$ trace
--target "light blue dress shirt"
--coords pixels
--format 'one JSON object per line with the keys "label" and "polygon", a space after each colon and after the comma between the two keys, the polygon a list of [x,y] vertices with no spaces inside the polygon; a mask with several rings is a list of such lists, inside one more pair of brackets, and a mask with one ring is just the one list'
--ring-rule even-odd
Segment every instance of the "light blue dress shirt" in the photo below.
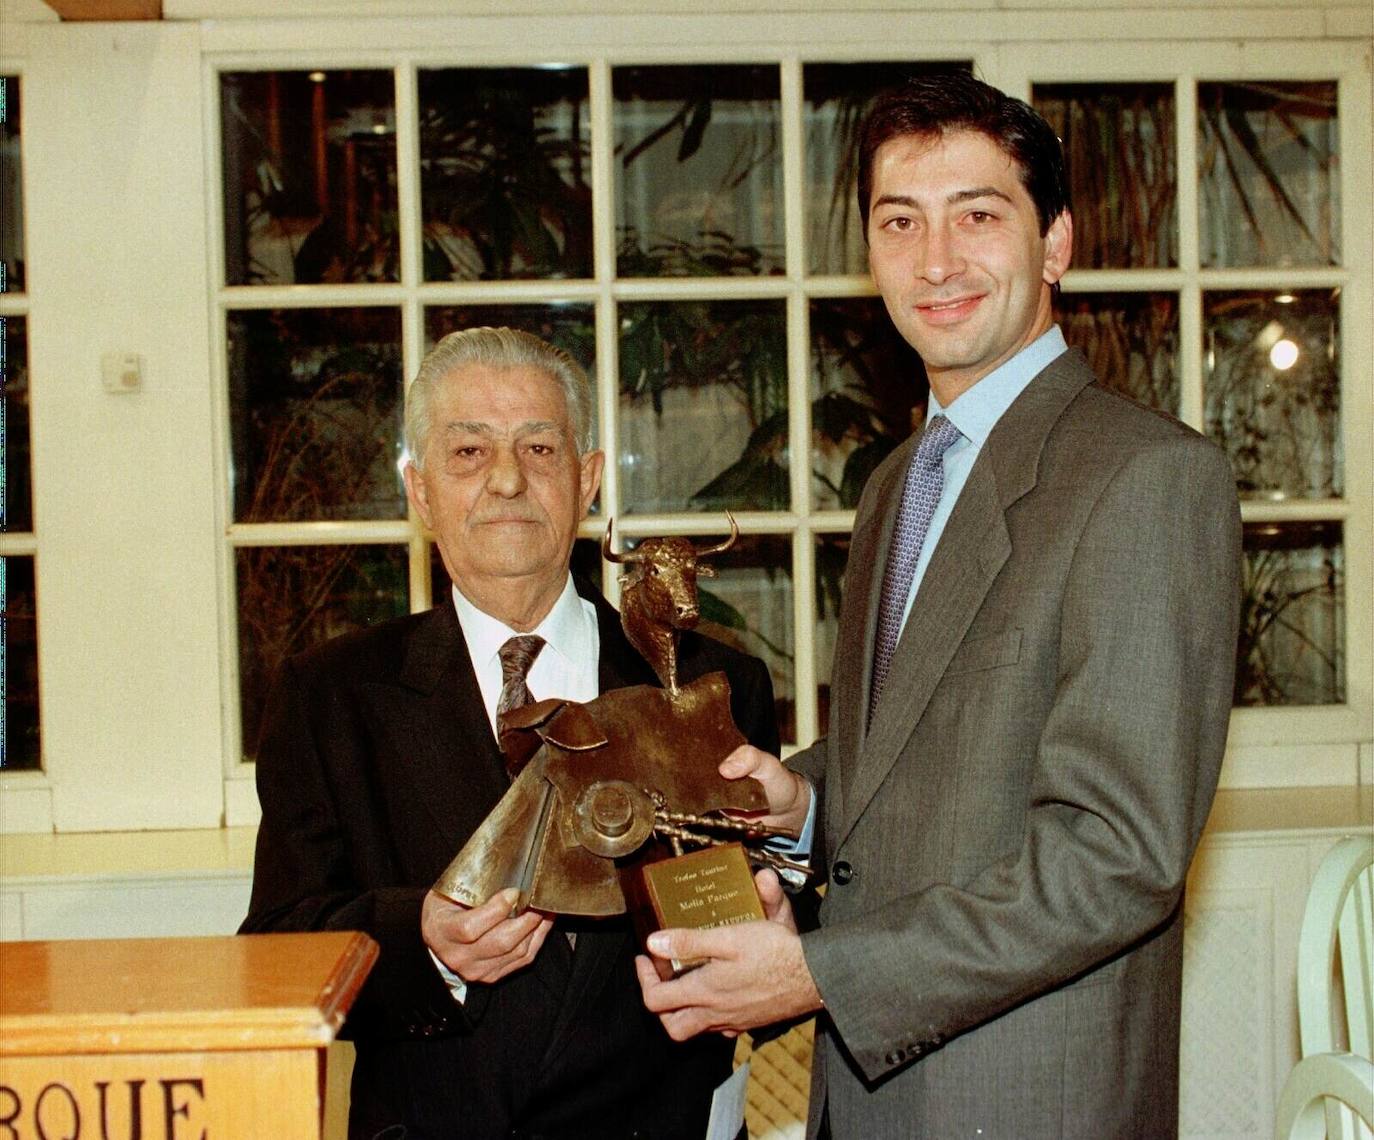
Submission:
{"label": "light blue dress shirt", "polygon": [[940,413],[946,415],[963,436],[950,446],[943,455],[943,489],[922,545],[904,611],[903,628],[929,562],[981,450],[996,424],[1035,376],[1068,349],[1061,330],[1054,325],[1015,356],[979,380],[954,400],[948,409],[942,408],[934,392],[930,392],[927,421]]}

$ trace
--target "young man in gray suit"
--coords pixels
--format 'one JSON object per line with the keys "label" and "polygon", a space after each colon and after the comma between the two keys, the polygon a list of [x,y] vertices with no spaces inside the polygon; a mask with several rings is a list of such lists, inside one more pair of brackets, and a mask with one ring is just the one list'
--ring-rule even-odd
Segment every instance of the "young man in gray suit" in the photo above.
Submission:
{"label": "young man in gray suit", "polygon": [[677,1039],[712,1030],[733,1032],[818,1011],[810,1137],[1157,1138],[1175,1136],[1184,879],[1212,800],[1228,727],[1238,604],[1239,511],[1227,457],[1191,429],[1105,389],[1052,321],[1051,294],[1069,264],[1073,233],[1061,149],[1051,129],[1030,107],[968,77],[918,80],[877,100],[863,136],[859,194],[873,277],[897,328],[922,357],[932,385],[927,425],[873,474],[857,511],[832,681],[831,734],[782,766],[773,756],[742,747],[721,768],[765,782],[775,823],[795,827],[814,814],[813,859],[830,873],[818,929],[799,936],[787,920],[655,935],[654,954],[710,961],[666,984],[642,957],[638,967],[646,1003]]}
{"label": "young man in gray suit", "polygon": [[[426,357],[408,394],[406,484],[411,504],[435,537],[454,587],[429,610],[341,637],[285,662],[268,705],[256,768],[262,808],[250,909],[243,932],[358,929],[377,940],[381,954],[344,1026],[356,1043],[349,1136],[362,1140],[701,1140],[716,1089],[731,1073],[733,1047],[721,1038],[675,1043],[641,1003],[628,920],[568,920],[529,911],[510,919],[511,891],[469,910],[428,889],[510,786],[494,730],[509,695],[589,701],[611,688],[658,683],[648,663],[628,644],[617,614],[593,586],[569,573],[576,531],[597,494],[604,456],[592,446],[590,385],[569,355],[522,331],[482,328],[449,334]],[[747,739],[768,749],[778,746],[770,680],[763,663],[689,631],[680,640],[678,662],[684,680],[722,669],[730,680],[733,716]],[[506,645],[518,642],[527,672],[506,677]]]}

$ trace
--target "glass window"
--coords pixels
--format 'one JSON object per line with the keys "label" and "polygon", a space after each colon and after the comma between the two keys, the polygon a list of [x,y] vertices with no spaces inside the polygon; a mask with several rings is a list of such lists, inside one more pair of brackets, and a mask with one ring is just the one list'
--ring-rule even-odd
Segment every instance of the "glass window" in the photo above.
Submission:
{"label": "glass window", "polygon": [[811,422],[812,504],[815,509],[854,509],[868,478],[879,463],[923,422],[929,387],[920,358],[895,330],[879,298],[814,299],[810,307],[812,386]]}
{"label": "glass window", "polygon": [[1102,382],[1142,404],[1176,416],[1180,414],[1179,329],[1178,298],[1174,293],[1129,293],[1108,294],[1075,292],[1061,297],[1058,318],[1068,343],[1080,349]]}
{"label": "glass window", "polygon": [[1339,290],[1297,290],[1275,294],[1269,291],[1213,292],[1205,294],[1206,364],[1205,385],[1207,430],[1230,453],[1242,495],[1275,499],[1336,497],[1341,493],[1338,346]]}
{"label": "glass window", "polygon": [[[1196,156],[1196,242],[1184,242],[1179,232],[1181,183],[1175,83],[1033,83],[1033,100],[1064,140],[1074,203],[1075,263],[1056,308],[1068,341],[1082,350],[1103,382],[1146,405],[1187,419],[1221,444],[1231,458],[1246,520],[1246,581],[1235,699],[1238,705],[1340,704],[1344,699],[1343,527],[1337,517],[1315,521],[1283,513],[1288,500],[1338,500],[1344,493],[1341,409],[1341,277],[1324,282],[1313,275],[1340,263],[1339,116],[1335,81],[1252,80],[1197,83]],[[1302,266],[1307,278],[1275,284],[1275,272]],[[1206,271],[1225,269],[1224,283],[1203,278]],[[1181,355],[1185,343],[1201,348],[1192,360]],[[1150,274],[1139,287],[1129,283],[1133,274]],[[1189,265],[1180,250],[1194,248],[1196,260]],[[1201,300],[1184,302],[1189,284]]]}
{"label": "glass window", "polygon": [[825,735],[829,729],[831,679],[838,627],[838,620],[851,537],[845,533],[818,535],[816,539],[816,621],[813,651],[817,684],[817,735]]}
{"label": "glass window", "polygon": [[620,307],[620,345],[619,456],[622,510],[657,513],[693,510],[781,510],[789,503],[785,317],[782,302],[635,302]]}
{"label": "glass window", "polygon": [[[615,592],[595,540],[606,516],[625,519],[627,536],[698,532],[701,512],[736,511],[745,535],[702,594],[707,627],[770,663],[787,737],[805,744],[828,725],[828,681],[852,512],[873,469],[923,421],[928,392],[922,361],[897,333],[870,284],[855,200],[859,125],[877,91],[917,74],[971,69],[970,60],[548,63],[527,55],[518,66],[397,65],[396,69],[223,73],[226,282],[258,286],[252,301],[224,289],[235,556],[241,578],[285,608],[264,613],[309,638],[441,598],[449,583],[430,538],[407,511],[399,469],[403,385],[426,348],[454,329],[500,324],[525,329],[571,352],[596,385],[599,438],[610,452],[603,491],[574,555],[577,567]],[[1108,387],[1210,434],[1232,456],[1247,523],[1247,574],[1281,578],[1246,613],[1284,603],[1242,638],[1237,703],[1280,706],[1345,702],[1344,489],[1341,311],[1349,271],[1340,267],[1341,177],[1335,80],[1188,80],[1133,71],[1125,81],[1080,81],[1066,68],[1037,82],[1033,60],[1023,88],[1064,140],[1075,210],[1076,261],[1055,303],[1058,322]],[[370,617],[306,621],[300,599],[344,552],[351,561],[338,582],[393,577]],[[261,623],[240,583],[245,730],[287,642]],[[382,307],[363,290],[297,287],[393,282]],[[410,92],[414,117],[396,119],[396,92]],[[419,209],[396,209],[400,184]],[[340,584],[353,612],[362,588]]]}
{"label": "glass window", "polygon": [[1339,138],[1335,82],[1199,83],[1198,92],[1199,207],[1201,260],[1204,266],[1322,266],[1340,263]]}
{"label": "glass window", "polygon": [[0,771],[36,770],[40,767],[41,751],[39,708],[38,659],[34,558],[30,557],[0,556],[0,675],[0,683],[3,687],[3,719],[0,723]]}
{"label": "glass window", "polygon": [[0,293],[25,291],[24,207],[22,188],[20,83],[18,76],[0,76]]}
{"label": "glass window", "polygon": [[0,489],[0,532],[24,532],[33,530],[31,477],[27,335],[27,319],[22,316],[0,317],[0,436],[3,448],[3,485]]}
{"label": "glass window", "polygon": [[592,276],[591,188],[589,178],[588,74],[585,68],[552,68],[423,70],[419,73],[421,190],[425,280],[487,280]]}
{"label": "glass window", "polygon": [[1234,698],[1237,705],[1309,705],[1336,704],[1345,701],[1344,564],[1341,525],[1335,522],[1250,524],[1245,527],[1241,619]]}
{"label": "glass window", "polygon": [[223,72],[220,77],[226,282],[232,285],[395,281],[399,279],[394,84],[391,71]]}
{"label": "glass window", "polygon": [[594,307],[591,303],[565,302],[546,304],[497,304],[430,306],[425,309],[425,346],[427,350],[449,332],[484,326],[505,326],[531,333],[569,353],[594,381],[596,352]]}
{"label": "glass window", "polygon": [[1078,268],[1153,268],[1178,264],[1177,192],[1174,94],[1172,84],[1093,84],[1036,84],[1033,103],[1058,134],[1064,146],[1074,221],[1074,266]]}
{"label": "glass window", "polygon": [[780,82],[777,66],[701,66],[625,67],[614,69],[616,206],[619,276],[632,277],[758,275],[784,272]]}
{"label": "glass window", "polygon": [[228,318],[231,417],[233,440],[235,521],[262,522],[404,518],[406,509],[400,469],[403,387],[400,364],[400,314],[392,309],[340,308],[232,312]]}

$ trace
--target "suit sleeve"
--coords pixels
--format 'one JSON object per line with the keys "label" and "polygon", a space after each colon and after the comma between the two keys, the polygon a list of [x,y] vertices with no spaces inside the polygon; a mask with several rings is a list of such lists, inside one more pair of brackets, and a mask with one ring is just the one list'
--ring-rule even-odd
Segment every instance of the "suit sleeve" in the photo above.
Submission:
{"label": "suit sleeve", "polygon": [[1180,904],[1186,873],[1215,791],[1229,718],[1239,595],[1239,517],[1231,469],[1219,450],[1190,437],[1125,458],[1092,507],[1074,553],[1063,598],[1058,672],[1035,754],[1020,844],[960,885],[940,882],[804,936],[805,955],[838,1033],[871,1080],[1023,1002],[1091,971],[1168,921]]}
{"label": "suit sleeve", "polygon": [[351,752],[362,747],[363,734],[338,731],[350,716],[349,702],[335,686],[310,681],[310,673],[291,660],[284,664],[267,702],[255,774],[263,813],[256,842],[254,876],[249,911],[239,933],[361,930],[380,945],[380,956],[349,1015],[346,1036],[429,1037],[462,1031],[480,1010],[457,1005],[429,957],[420,933],[420,914],[426,889],[406,886],[364,889],[371,872],[364,862],[386,860],[381,838],[350,836],[340,810],[340,798],[368,794],[362,783],[365,763]]}

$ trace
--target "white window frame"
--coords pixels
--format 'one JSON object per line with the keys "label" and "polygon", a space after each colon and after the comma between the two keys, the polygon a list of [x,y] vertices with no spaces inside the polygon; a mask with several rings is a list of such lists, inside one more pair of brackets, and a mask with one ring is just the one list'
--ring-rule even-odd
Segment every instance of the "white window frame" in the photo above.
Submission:
{"label": "white window frame", "polygon": [[[25,135],[36,114],[53,130],[78,113],[76,99],[60,95],[75,66],[102,90],[106,66],[127,92],[146,92],[154,101],[170,76],[179,99],[200,106],[147,121],[131,171],[153,171],[175,198],[179,186],[148,155],[166,149],[195,159],[175,172],[195,186],[159,219],[187,258],[171,277],[174,284],[151,287],[176,312],[176,335],[118,298],[109,313],[94,312],[77,300],[79,263],[0,299],[0,314],[26,315],[30,347],[34,447],[35,533],[0,536],[0,553],[35,557],[40,597],[47,582],[57,597],[99,588],[101,607],[84,601],[76,619],[45,601],[40,627],[45,772],[0,774],[0,831],[207,827],[214,804],[224,804],[222,823],[251,824],[258,817],[251,767],[240,760],[233,546],[248,543],[403,542],[412,553],[412,607],[428,605],[427,542],[414,520],[240,528],[231,522],[226,409],[225,312],[232,307],[386,304],[401,309],[403,366],[408,380],[421,354],[424,306],[479,298],[536,302],[565,297],[595,302],[599,349],[596,358],[602,444],[613,454],[618,362],[614,352],[615,303],[653,298],[776,298],[784,302],[790,353],[787,362],[793,439],[809,440],[808,300],[872,294],[863,276],[813,277],[803,272],[801,67],[804,63],[971,59],[980,76],[1022,96],[1032,83],[1091,79],[1177,82],[1180,157],[1190,157],[1193,132],[1190,80],[1246,78],[1337,79],[1341,98],[1342,268],[1266,273],[1188,269],[1188,178],[1179,187],[1184,222],[1180,269],[1129,273],[1129,283],[1107,271],[1072,271],[1066,289],[1148,288],[1151,278],[1181,296],[1183,414],[1200,420],[1199,291],[1205,286],[1340,284],[1344,496],[1335,502],[1249,503],[1245,518],[1289,521],[1338,518],[1345,527],[1347,703],[1335,708],[1236,709],[1224,782],[1234,787],[1374,783],[1374,351],[1370,351],[1374,239],[1364,206],[1371,199],[1370,15],[1338,0],[1310,0],[1302,8],[1241,0],[1227,8],[1120,0],[1034,8],[1029,0],[983,9],[964,5],[901,13],[812,0],[782,0],[783,16],[732,10],[745,6],[729,1],[720,15],[634,14],[641,0],[613,0],[599,14],[496,16],[487,0],[457,0],[475,15],[386,19],[327,15],[261,20],[246,0],[243,20],[178,0],[167,22],[121,26],[7,23],[0,66],[25,84]],[[406,239],[401,283],[387,286],[224,287],[219,164],[218,72],[343,67],[398,68],[400,225],[418,232],[418,157],[413,127],[416,66],[590,65],[596,272],[585,282],[421,283],[417,244]],[[614,221],[610,188],[610,67],[621,64],[779,62],[782,83],[785,227],[789,273],[765,279],[614,281]],[[151,392],[120,404],[120,416],[149,416],[161,431],[189,426],[182,462],[188,489],[216,497],[208,534],[179,509],[191,553],[177,563],[171,627],[195,643],[178,646],[150,663],[106,629],[143,613],[149,579],[163,585],[147,558],[140,576],[139,550],[146,539],[134,525],[119,534],[115,561],[125,572],[109,577],[81,567],[79,537],[43,526],[80,517],[64,499],[86,454],[81,438],[65,438],[58,405],[94,417],[111,408],[86,395],[99,353],[120,347],[152,352]],[[816,536],[848,530],[852,513],[808,511],[809,465],[794,448],[793,511],[743,515],[746,533],[783,533],[792,537],[798,740],[814,734],[813,545]],[[65,227],[52,192],[71,180],[52,141],[24,172],[30,252],[53,256]],[[122,486],[137,489],[131,509],[176,502],[175,490],[146,490],[138,483],[143,459],[120,451],[103,427],[95,454]],[[100,226],[145,234],[149,203],[132,194],[55,196],[100,211]],[[636,516],[626,536],[670,530],[701,534],[719,527],[715,516]],[[117,712],[102,684],[131,673],[140,704]],[[167,693],[163,681],[173,664],[196,662],[187,694]],[[128,276],[102,260],[100,288],[127,289]],[[61,102],[60,114],[35,102],[35,84]],[[117,58],[109,45],[122,37],[137,50]],[[616,464],[607,464],[607,496],[618,490]],[[110,153],[97,156],[98,169],[122,170]],[[345,10],[320,0],[302,10]],[[134,644],[162,649],[141,633]]]}
{"label": "white window frame", "polygon": [[[868,278],[805,273],[802,68],[808,62],[971,60],[979,75],[1025,98],[1034,82],[1145,81],[1174,83],[1178,126],[1180,265],[1170,270],[1071,270],[1065,291],[1169,290],[1180,295],[1181,417],[1199,428],[1202,420],[1201,295],[1204,288],[1340,286],[1342,293],[1342,417],[1347,495],[1339,500],[1243,504],[1246,522],[1338,519],[1345,527],[1347,702],[1336,707],[1235,709],[1223,785],[1236,787],[1355,783],[1361,743],[1370,737],[1371,653],[1359,630],[1371,628],[1370,601],[1356,584],[1371,581],[1368,452],[1355,444],[1369,435],[1370,350],[1368,325],[1356,315],[1369,309],[1368,220],[1356,207],[1369,180],[1369,98],[1361,87],[1359,51],[1342,44],[1149,42],[1126,44],[1005,44],[886,36],[880,52],[804,42],[788,52],[720,32],[734,21],[701,20],[696,38],[658,37],[652,46],[608,41],[604,28],[593,51],[561,32],[578,21],[529,21],[561,25],[557,41],[522,32],[514,39],[499,33],[504,21],[482,22],[501,50],[482,36],[468,36],[465,50],[416,47],[421,30],[388,51],[328,50],[207,53],[206,135],[217,139],[219,71],[362,67],[395,68],[402,281],[395,286],[221,287],[214,303],[218,383],[224,388],[223,317],[230,307],[386,303],[401,306],[404,371],[408,382],[421,356],[425,306],[491,301],[539,303],[560,299],[594,303],[598,338],[596,376],[601,443],[608,455],[602,495],[608,514],[618,500],[616,304],[627,300],[782,299],[787,311],[789,408],[792,440],[809,440],[810,377],[808,303],[814,297],[873,296]],[[415,131],[416,71],[426,67],[521,66],[550,62],[589,68],[595,275],[586,281],[421,282],[419,260],[418,140]],[[786,275],[703,280],[616,280],[611,70],[617,64],[778,62],[781,72]],[[1186,174],[1195,167],[1195,81],[1248,79],[1338,79],[1340,102],[1342,202],[1341,268],[1294,270],[1201,270],[1197,264],[1197,184]],[[853,511],[811,511],[808,451],[792,447],[790,511],[741,513],[745,534],[786,534],[792,538],[796,735],[803,744],[817,735],[814,645],[814,539],[852,527]],[[427,541],[413,517],[405,522],[227,525],[225,580],[231,582],[234,544],[382,540],[408,544],[411,552],[411,606],[429,606]],[[616,525],[626,537],[668,532],[699,534],[720,530],[716,515],[637,514]],[[240,757],[232,590],[222,590],[227,640],[225,755]],[[223,281],[219,148],[211,146],[212,281]],[[250,764],[230,761],[230,820],[254,818]],[[511,53],[509,43],[563,43],[561,52]],[[604,522],[592,520],[581,533],[598,538]],[[439,34],[430,42],[453,43],[455,38]]]}

